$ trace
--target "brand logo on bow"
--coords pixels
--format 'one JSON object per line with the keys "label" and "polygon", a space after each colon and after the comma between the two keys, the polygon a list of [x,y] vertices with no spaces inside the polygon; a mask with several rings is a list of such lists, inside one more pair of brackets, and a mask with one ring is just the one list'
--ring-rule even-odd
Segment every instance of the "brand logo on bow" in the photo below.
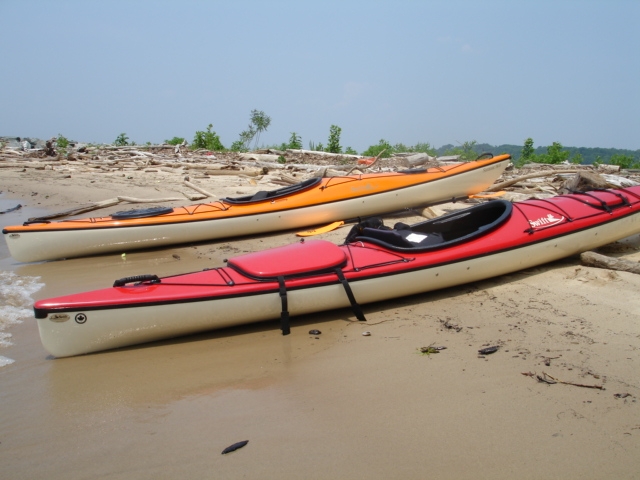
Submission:
{"label": "brand logo on bow", "polygon": [[546,217],[542,217],[536,220],[528,220],[532,228],[540,228],[555,225],[560,223],[566,220],[564,216],[557,217],[550,213]]}

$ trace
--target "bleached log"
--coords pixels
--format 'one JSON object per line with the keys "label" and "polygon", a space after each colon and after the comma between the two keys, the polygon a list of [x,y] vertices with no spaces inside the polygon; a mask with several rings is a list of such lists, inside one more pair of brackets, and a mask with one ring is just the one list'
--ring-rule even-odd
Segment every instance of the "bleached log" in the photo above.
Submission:
{"label": "bleached log", "polygon": [[292,176],[283,173],[279,175],[279,179],[284,182],[290,185],[294,185],[295,184],[300,183],[300,180]]}
{"label": "bleached log", "polygon": [[402,159],[403,163],[407,167],[414,167],[420,165],[426,164],[427,163],[436,162],[436,157],[433,157],[425,153],[417,153]]}
{"label": "bleached log", "polygon": [[496,184],[490,187],[485,190],[487,192],[491,192],[498,191],[527,179],[536,178],[541,178],[566,173],[576,173],[575,168],[570,170],[542,171],[528,174]]}
{"label": "bleached log", "polygon": [[211,193],[192,183],[187,180],[184,180],[184,184],[189,187],[206,196],[207,197],[215,197],[217,196],[212,193]]}
{"label": "bleached log", "polygon": [[246,160],[251,160],[269,162],[277,162],[281,155],[273,154],[268,154],[246,153],[240,153],[240,157]]}
{"label": "bleached log", "polygon": [[203,173],[210,175],[231,175],[258,176],[263,174],[263,170],[238,170],[216,169],[206,169]]}
{"label": "bleached log", "polygon": [[119,197],[101,201],[78,207],[57,213],[47,215],[38,217],[29,218],[29,221],[33,221],[33,222],[69,216],[76,215],[87,212],[116,205],[116,204],[120,203]]}
{"label": "bleached log", "polygon": [[580,259],[584,265],[594,267],[628,272],[638,274],[640,274],[640,263],[623,259],[619,259],[610,257],[590,251],[589,252],[585,252],[580,255]]}
{"label": "bleached log", "polygon": [[311,154],[316,155],[336,158],[337,157],[352,158],[356,159],[364,157],[360,155],[347,154],[335,153],[319,151],[306,150],[302,150],[287,149],[286,152],[293,154]]}
{"label": "bleached log", "polygon": [[118,196],[117,199],[123,202],[134,203],[157,203],[173,201],[181,201],[184,199],[172,197],[168,197],[155,199],[142,199],[133,197],[123,196]]}

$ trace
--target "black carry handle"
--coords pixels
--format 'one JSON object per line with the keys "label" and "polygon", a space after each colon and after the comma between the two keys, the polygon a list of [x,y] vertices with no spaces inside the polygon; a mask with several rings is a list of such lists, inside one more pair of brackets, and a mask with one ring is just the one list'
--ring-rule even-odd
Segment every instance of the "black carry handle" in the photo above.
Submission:
{"label": "black carry handle", "polygon": [[124,286],[129,283],[140,282],[146,282],[148,281],[154,283],[159,283],[161,282],[160,278],[156,275],[148,274],[144,274],[142,275],[132,276],[119,279],[114,282],[113,287],[120,287]]}

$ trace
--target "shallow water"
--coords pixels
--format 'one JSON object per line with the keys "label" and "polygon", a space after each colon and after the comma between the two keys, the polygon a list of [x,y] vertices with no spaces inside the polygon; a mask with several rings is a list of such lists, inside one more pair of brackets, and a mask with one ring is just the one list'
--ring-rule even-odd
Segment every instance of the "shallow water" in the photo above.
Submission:
{"label": "shallow water", "polygon": [[[32,309],[33,299],[32,295],[44,286],[38,276],[23,276],[15,273],[16,262],[10,256],[6,243],[3,239],[0,243],[0,368],[13,363],[15,360],[2,354],[7,347],[13,345],[11,329],[14,325],[21,323],[26,320],[32,318]],[[28,218],[39,214],[38,210],[21,208],[0,215],[0,227],[24,223]],[[15,207],[21,202],[9,199],[0,198],[0,213]]]}

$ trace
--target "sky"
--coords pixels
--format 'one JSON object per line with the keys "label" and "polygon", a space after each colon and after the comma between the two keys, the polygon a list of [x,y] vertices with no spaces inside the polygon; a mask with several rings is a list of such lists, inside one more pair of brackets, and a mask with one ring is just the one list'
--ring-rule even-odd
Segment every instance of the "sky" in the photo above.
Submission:
{"label": "sky", "polygon": [[383,139],[392,144],[429,143],[432,147],[469,142],[522,145],[531,137],[536,148],[558,142],[564,146],[640,149],[640,0],[262,0],[125,0],[0,0],[0,53],[3,63],[0,78],[0,135],[47,139],[59,135],[78,142],[111,143],[122,133],[137,144],[160,143],[178,136],[192,141],[196,131],[205,131],[209,124],[228,148],[249,125],[252,110],[263,111],[272,121],[260,138],[261,147],[287,143],[293,131],[302,139],[303,148],[327,142],[331,125],[341,127],[340,145],[361,152]]}

